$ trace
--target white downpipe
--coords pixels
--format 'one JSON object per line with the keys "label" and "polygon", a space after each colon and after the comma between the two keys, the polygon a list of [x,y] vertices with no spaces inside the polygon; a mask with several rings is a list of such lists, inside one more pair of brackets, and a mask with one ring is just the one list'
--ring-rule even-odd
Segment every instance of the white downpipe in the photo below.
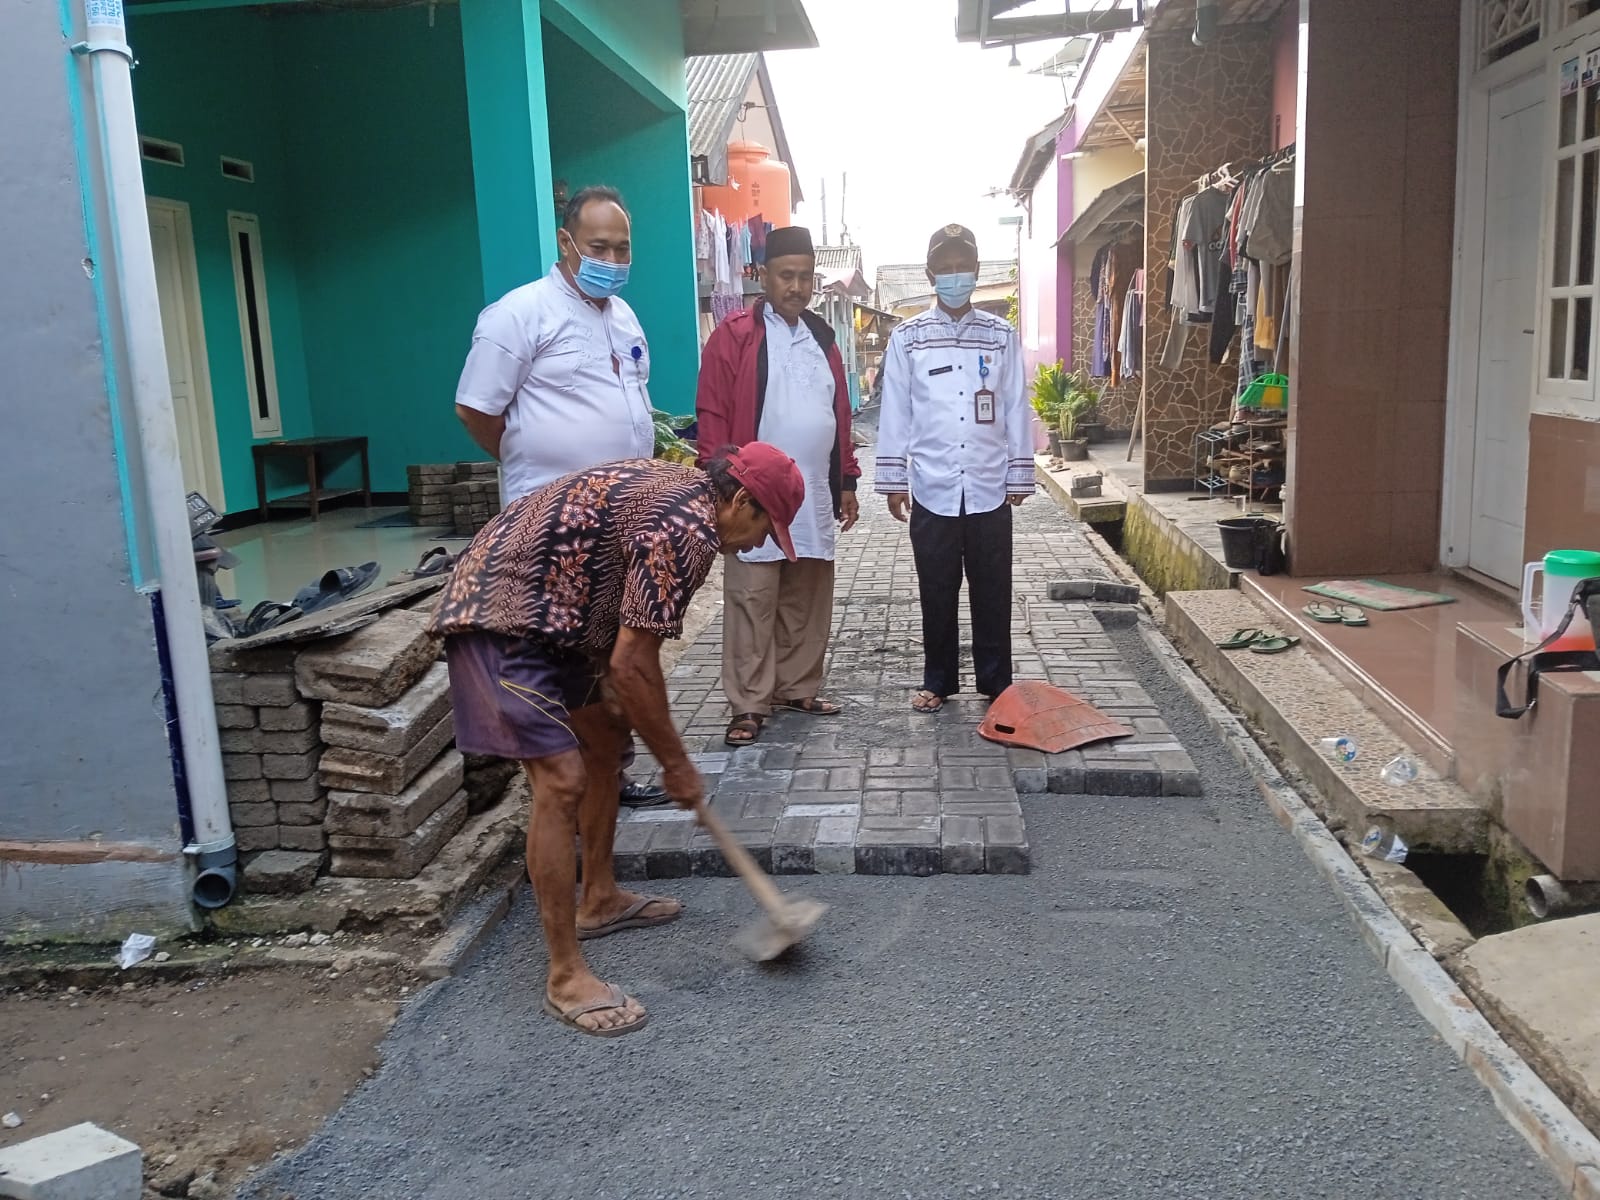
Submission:
{"label": "white downpipe", "polygon": [[185,849],[201,871],[195,894],[204,907],[216,907],[232,895],[236,854],[217,731],[209,663],[202,621],[150,236],[121,0],[78,0],[86,17],[87,41],[73,49],[87,57],[91,74],[92,118],[98,123],[104,188],[111,221],[112,254],[104,285],[116,292],[136,421],[178,714],[195,841]]}

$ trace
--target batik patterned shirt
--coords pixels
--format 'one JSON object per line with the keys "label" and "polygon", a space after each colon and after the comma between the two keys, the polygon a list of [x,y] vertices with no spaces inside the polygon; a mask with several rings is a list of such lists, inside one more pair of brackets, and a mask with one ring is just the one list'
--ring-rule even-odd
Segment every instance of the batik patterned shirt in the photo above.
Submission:
{"label": "batik patterned shirt", "polygon": [[487,524],[459,558],[431,621],[433,631],[443,635],[478,630],[545,641],[601,658],[608,657],[623,626],[669,638],[681,637],[687,604],[706,578],[720,548],[712,483],[701,470],[649,459],[608,464],[561,478],[511,504]]}

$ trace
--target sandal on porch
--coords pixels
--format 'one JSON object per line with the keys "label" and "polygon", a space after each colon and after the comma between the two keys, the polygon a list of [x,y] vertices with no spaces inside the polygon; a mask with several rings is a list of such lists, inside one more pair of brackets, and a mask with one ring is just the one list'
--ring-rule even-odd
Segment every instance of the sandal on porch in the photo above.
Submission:
{"label": "sandal on porch", "polygon": [[259,602],[250,612],[239,626],[239,636],[248,636],[264,632],[299,618],[302,614],[301,609],[293,605],[268,600]]}
{"label": "sandal on porch", "polygon": [[735,715],[727,727],[725,735],[725,744],[736,747],[754,744],[759,738],[765,718],[761,714],[747,713]]}
{"label": "sandal on porch", "polygon": [[[578,925],[577,936],[580,941],[597,939],[625,930],[660,926],[677,920],[684,912],[683,906],[672,897],[660,896],[642,896],[615,917],[599,925],[590,927]],[[673,903],[679,905],[666,913],[653,916],[643,915],[645,909],[653,903]]]}
{"label": "sandal on porch", "polygon": [[295,596],[293,603],[304,614],[308,615],[353,597],[370,587],[382,569],[376,560],[353,567],[342,567],[329,570],[316,581],[303,587]]}
{"label": "sandal on porch", "polygon": [[1342,619],[1335,607],[1320,601],[1315,601],[1303,606],[1303,613],[1312,620],[1321,623],[1335,624],[1342,623]]}
{"label": "sandal on porch", "polygon": [[1245,648],[1260,640],[1263,636],[1263,632],[1258,628],[1241,628],[1233,632],[1228,638],[1216,641],[1215,645],[1219,648],[1225,650],[1232,650]]}
{"label": "sandal on porch", "polygon": [[1364,610],[1352,604],[1338,604],[1334,610],[1340,621],[1347,627],[1362,627],[1370,625]]}
{"label": "sandal on porch", "polygon": [[840,714],[842,710],[840,705],[814,697],[810,698],[782,700],[774,702],[774,708],[798,712],[814,716],[832,716]]}
{"label": "sandal on porch", "polygon": [[455,565],[455,556],[442,546],[436,546],[423,553],[416,567],[401,572],[390,582],[401,583],[448,573]]}
{"label": "sandal on porch", "polygon": [[620,1010],[625,1008],[629,998],[615,985],[607,985],[607,995],[605,999],[585,1004],[580,1004],[564,1010],[557,1007],[546,993],[543,1003],[543,1011],[564,1025],[588,1035],[600,1037],[620,1037],[642,1029],[648,1024],[648,1013],[642,1014],[636,1019],[626,1024],[607,1028],[591,1028],[581,1023],[578,1018],[589,1013],[610,1010]]}
{"label": "sandal on porch", "polygon": [[1299,644],[1301,638],[1295,637],[1274,636],[1261,639],[1249,646],[1249,650],[1254,653],[1265,654],[1278,654],[1286,652]]}
{"label": "sandal on porch", "polygon": [[922,689],[915,693],[912,699],[911,705],[914,711],[923,714],[933,714],[939,712],[945,704],[945,699],[926,689]]}

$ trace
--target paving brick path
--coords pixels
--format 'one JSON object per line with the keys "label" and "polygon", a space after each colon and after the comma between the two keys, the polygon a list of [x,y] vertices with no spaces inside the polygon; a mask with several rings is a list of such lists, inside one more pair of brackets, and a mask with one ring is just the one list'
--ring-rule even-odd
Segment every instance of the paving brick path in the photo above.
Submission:
{"label": "paving brick path", "polygon": [[[1116,795],[1196,795],[1200,781],[1191,761],[1107,638],[1091,601],[1049,601],[1054,579],[1113,581],[1078,527],[1042,492],[1017,512],[1013,628],[1017,678],[1042,678],[1073,692],[1136,729],[1136,737],[1057,755],[1006,749],[977,736],[986,701],[972,693],[954,697],[936,717],[915,714],[908,700],[921,681],[920,623],[913,558],[906,527],[893,521],[867,479],[862,480],[862,523],[840,540],[832,643],[824,695],[844,705],[843,715],[827,719],[784,713],[768,722],[757,745],[732,750],[722,742],[729,711],[720,688],[721,614],[686,651],[669,678],[670,697],[679,726],[704,775],[712,806],[763,866],[778,873],[1026,873],[1030,850],[1017,792]],[[634,879],[728,873],[722,854],[682,810],[624,810],[615,843],[619,876]],[[1105,620],[1134,620],[1135,608],[1100,608]],[[963,647],[963,679],[971,685],[970,649]]]}

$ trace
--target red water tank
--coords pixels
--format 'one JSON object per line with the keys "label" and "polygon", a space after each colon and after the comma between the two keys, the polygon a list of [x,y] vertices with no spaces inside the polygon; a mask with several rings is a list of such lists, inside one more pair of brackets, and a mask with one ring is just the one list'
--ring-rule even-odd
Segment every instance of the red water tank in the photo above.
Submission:
{"label": "red water tank", "polygon": [[792,215],[790,173],[786,164],[772,158],[769,150],[758,142],[731,142],[728,148],[728,186],[707,186],[702,189],[702,205],[708,210],[715,210],[730,222],[742,221],[758,214],[777,227],[789,225]]}

